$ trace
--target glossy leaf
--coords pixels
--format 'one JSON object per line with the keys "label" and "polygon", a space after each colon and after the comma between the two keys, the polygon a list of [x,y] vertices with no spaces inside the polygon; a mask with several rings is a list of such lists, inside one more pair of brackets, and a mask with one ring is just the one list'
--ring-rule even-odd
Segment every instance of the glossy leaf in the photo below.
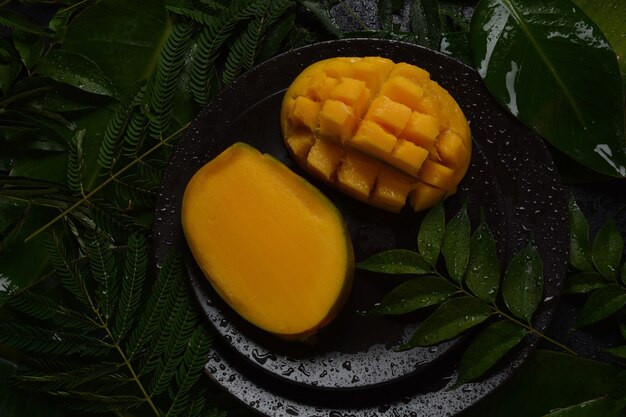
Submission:
{"label": "glossy leaf", "polygon": [[440,52],[450,56],[468,65],[472,66],[472,55],[469,43],[469,32],[447,32],[442,35],[440,46]]}
{"label": "glossy leaf", "polygon": [[626,289],[616,284],[610,284],[594,291],[586,301],[581,310],[577,323],[577,327],[583,327],[595,323],[608,317],[615,313],[626,305]]}
{"label": "glossy leaf", "polygon": [[502,291],[504,300],[508,308],[514,315],[527,321],[530,321],[534,312],[541,301],[543,294],[543,264],[539,254],[532,242],[514,256],[510,262],[505,273]]}
{"label": "glossy leaf", "polygon": [[441,249],[445,228],[445,211],[442,201],[428,211],[421,224],[418,234],[418,248],[419,252],[428,263],[434,266],[437,262]]}
{"label": "glossy leaf", "polygon": [[410,30],[415,35],[417,43],[424,46],[435,50],[439,47],[441,32],[441,24],[439,10],[438,0],[414,0],[411,2],[410,19]]}
{"label": "glossy leaf", "polygon": [[386,295],[380,303],[367,312],[368,315],[395,315],[408,313],[426,307],[439,304],[448,299],[459,291],[445,279],[437,276],[423,276],[405,282],[399,285]]}
{"label": "glossy leaf", "polygon": [[606,175],[626,177],[626,147],[624,143],[624,100],[619,69],[615,53],[607,40],[595,23],[568,0],[483,0],[478,5],[473,16],[470,33],[475,66],[493,96],[524,123],[538,131],[545,139],[570,157],[590,168]]}
{"label": "glossy leaf", "polygon": [[587,220],[573,198],[569,199],[568,212],[570,231],[570,242],[569,261],[572,266],[582,271],[594,271],[592,256],[591,246],[589,238],[589,229]]}
{"label": "glossy leaf", "polygon": [[432,273],[432,268],[426,262],[423,257],[416,252],[404,249],[392,249],[375,254],[364,261],[357,264],[357,268],[370,271],[391,274],[423,274]]}
{"label": "glossy leaf", "polygon": [[620,260],[624,246],[624,242],[618,229],[614,219],[610,219],[605,223],[596,236],[593,243],[592,254],[593,261],[598,271],[605,277],[615,281],[617,278]]}
{"label": "glossy leaf", "polygon": [[470,245],[470,253],[465,280],[467,287],[478,297],[483,300],[494,303],[498,292],[500,277],[500,266],[497,254],[495,241],[486,222],[483,218],[479,226],[471,236]]}
{"label": "glossy leaf", "polygon": [[610,283],[602,275],[597,272],[580,272],[568,276],[565,283],[563,291],[568,294],[585,293],[589,292],[607,285]]}
{"label": "glossy leaf", "polygon": [[41,36],[16,32],[18,33],[14,33],[13,40],[14,45],[19,54],[22,61],[25,66],[30,69],[38,62],[44,50],[44,40]]}
{"label": "glossy leaf", "polygon": [[430,346],[455,337],[467,330],[481,323],[491,316],[493,312],[486,303],[471,296],[464,296],[451,299],[442,304],[427,318],[420,325],[408,342],[399,348],[401,350],[409,349],[418,346]]}
{"label": "glossy leaf", "polygon": [[442,252],[448,272],[455,281],[460,283],[464,276],[469,258],[469,246],[471,229],[466,207],[463,207],[448,224],[445,229],[442,245]]}
{"label": "glossy leaf", "polygon": [[82,54],[60,49],[52,51],[45,56],[35,69],[37,73],[51,78],[56,81],[71,85],[84,91],[95,94],[113,97],[118,95],[111,81],[102,71],[97,64]]}
{"label": "glossy leaf", "polygon": [[598,416],[609,417],[617,417],[617,414],[613,414],[611,411],[611,402],[606,398],[597,398],[577,404],[561,409],[556,410],[542,417],[594,417]]}
{"label": "glossy leaf", "polygon": [[459,367],[459,375],[456,385],[460,385],[479,378],[495,365],[502,357],[519,343],[527,333],[526,329],[511,321],[505,320],[495,322],[480,332],[472,341],[463,355]]}
{"label": "glossy leaf", "polygon": [[147,79],[152,75],[156,67],[161,49],[171,30],[171,25],[162,0],[152,0],[148,3],[140,0],[103,0],[89,7],[70,21],[63,43],[63,49],[84,55],[94,62],[112,82],[118,92],[123,96],[135,90],[138,80]]}

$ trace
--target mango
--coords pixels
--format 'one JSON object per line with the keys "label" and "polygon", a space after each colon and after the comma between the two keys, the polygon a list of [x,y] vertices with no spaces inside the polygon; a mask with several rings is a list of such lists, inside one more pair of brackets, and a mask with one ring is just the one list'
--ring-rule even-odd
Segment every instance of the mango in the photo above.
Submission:
{"label": "mango", "polygon": [[316,188],[276,159],[244,143],[235,143],[198,170],[186,186],[182,203],[182,226],[190,249],[198,265],[219,296],[236,312],[252,324],[266,331],[288,340],[307,340],[335,318],[348,296],[352,283],[354,260],[352,244],[341,215],[335,206]]}
{"label": "mango", "polygon": [[416,211],[428,209],[442,199],[454,194],[468,169],[471,157],[472,145],[469,125],[459,105],[447,91],[430,78],[430,74],[422,68],[404,62],[396,63],[383,57],[339,57],[319,61],[304,69],[294,80],[285,93],[281,110],[281,128],[284,142],[291,155],[301,167],[322,181],[363,202],[390,211],[399,212],[408,204]]}

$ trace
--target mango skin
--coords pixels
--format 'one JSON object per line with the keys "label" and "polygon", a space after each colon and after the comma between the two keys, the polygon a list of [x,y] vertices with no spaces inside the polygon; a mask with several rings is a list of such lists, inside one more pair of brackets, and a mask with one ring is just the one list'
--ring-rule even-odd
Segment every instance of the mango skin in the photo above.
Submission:
{"label": "mango skin", "polygon": [[248,322],[283,339],[310,342],[318,331],[325,327],[337,316],[348,297],[353,283],[354,259],[353,249],[349,234],[340,213],[330,200],[316,188],[270,155],[263,155],[251,146],[238,141],[197,171],[187,185],[183,198],[181,215],[183,230],[193,256],[209,282],[222,299]]}
{"label": "mango skin", "polygon": [[430,74],[422,68],[402,62],[396,63],[383,57],[336,57],[315,62],[300,73],[286,91],[281,107],[281,128],[284,142],[291,155],[304,170],[331,186],[367,204],[390,211],[399,212],[408,204],[416,211],[428,209],[441,200],[455,193],[470,164],[472,145],[469,125],[461,109],[452,96],[436,82],[430,79]]}

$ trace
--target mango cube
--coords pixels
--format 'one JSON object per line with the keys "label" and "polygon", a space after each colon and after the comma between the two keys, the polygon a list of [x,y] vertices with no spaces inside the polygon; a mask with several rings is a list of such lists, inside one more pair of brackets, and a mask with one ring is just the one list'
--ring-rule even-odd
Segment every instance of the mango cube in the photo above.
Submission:
{"label": "mango cube", "polygon": [[370,120],[364,120],[361,124],[356,133],[350,142],[351,145],[375,157],[383,159],[394,149],[397,141],[396,137],[389,133],[378,124]]}
{"label": "mango cube", "polygon": [[455,174],[454,170],[450,168],[431,160],[425,160],[422,166],[420,179],[426,183],[442,189],[455,189]]}
{"label": "mango cube", "polygon": [[367,200],[376,181],[378,174],[378,165],[373,161],[357,152],[347,152],[337,172],[337,182],[339,187],[356,198],[363,200]]}
{"label": "mango cube", "polygon": [[357,123],[357,119],[352,108],[341,101],[329,99],[325,101],[323,106],[319,114],[319,133],[324,136],[338,141],[342,143],[346,140],[351,137]]}
{"label": "mango cube", "polygon": [[433,206],[446,197],[448,193],[447,191],[442,189],[420,181],[414,184],[409,196],[409,201],[414,210],[419,211],[427,209]]}
{"label": "mango cube", "polygon": [[338,84],[338,80],[334,78],[326,76],[322,71],[312,76],[308,84],[308,89],[307,96],[316,101],[323,101],[329,98],[331,90]]}
{"label": "mango cube", "polygon": [[406,173],[414,177],[418,177],[420,169],[427,158],[429,154],[428,150],[417,146],[412,142],[400,139],[391,153],[388,160],[390,163]]}
{"label": "mango cube", "polygon": [[408,120],[411,114],[411,109],[405,105],[395,102],[386,96],[378,96],[371,104],[366,116],[365,114],[365,119],[374,121],[389,129],[392,134],[397,135],[402,131]]}
{"label": "mango cube", "polygon": [[339,82],[339,84],[330,92],[330,98],[334,100],[338,100],[353,108],[354,112],[357,117],[360,117],[367,105],[370,97],[370,93],[364,81],[358,80],[351,78],[342,77]]}
{"label": "mango cube", "polygon": [[374,191],[371,197],[372,203],[377,206],[393,212],[400,212],[406,203],[408,195],[412,188],[412,179],[400,173],[393,170],[381,170],[378,177]]}
{"label": "mango cube", "polygon": [[390,77],[397,76],[402,76],[406,78],[410,79],[415,82],[424,82],[430,80],[430,74],[423,69],[416,66],[405,63],[397,63],[393,69],[390,74]]}
{"label": "mango cube", "polygon": [[342,159],[346,152],[345,149],[331,142],[323,140],[316,140],[309,152],[307,156],[307,167],[318,176],[326,180],[330,180],[334,177],[337,170],[341,163]]}
{"label": "mango cube", "polygon": [[414,110],[419,106],[419,102],[423,95],[423,88],[403,76],[395,76],[389,78],[382,87],[381,94],[386,96],[394,101],[402,104]]}
{"label": "mango cube", "polygon": [[297,158],[301,158],[306,159],[309,152],[315,141],[315,138],[312,132],[303,129],[296,132],[287,139],[287,142],[292,153]]}
{"label": "mango cube", "polygon": [[430,115],[417,112],[412,112],[412,113],[400,136],[410,141],[419,146],[429,150],[430,152],[434,151],[436,139],[439,133],[438,122],[436,118]]}
{"label": "mango cube", "polygon": [[295,124],[299,124],[308,127],[311,131],[317,129],[318,117],[321,107],[321,103],[312,100],[306,97],[300,96],[294,100],[294,104],[292,112],[293,119]]}

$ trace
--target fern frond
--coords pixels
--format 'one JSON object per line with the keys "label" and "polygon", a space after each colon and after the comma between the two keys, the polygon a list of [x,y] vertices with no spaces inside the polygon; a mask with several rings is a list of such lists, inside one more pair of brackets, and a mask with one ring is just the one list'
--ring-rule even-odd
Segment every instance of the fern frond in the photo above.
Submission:
{"label": "fern frond", "polygon": [[96,292],[96,301],[104,318],[107,322],[113,314],[118,291],[117,278],[117,269],[109,238],[102,233],[96,233],[88,237],[87,246],[87,253],[92,274],[98,285]]}
{"label": "fern frond", "polygon": [[68,142],[68,152],[67,173],[66,175],[69,188],[77,194],[84,194],[83,183],[82,179],[84,164],[83,142],[86,131],[84,128],[76,132]]}
{"label": "fern frond", "polygon": [[202,327],[197,327],[192,335],[184,355],[183,361],[179,367],[176,377],[176,383],[179,388],[175,391],[170,387],[169,393],[172,403],[165,417],[174,417],[182,415],[188,405],[192,388],[198,379],[207,360],[208,355],[212,342],[212,338],[206,334]]}
{"label": "fern frond", "polygon": [[24,390],[35,391],[44,391],[69,390],[74,389],[93,381],[105,377],[110,377],[114,379],[118,385],[129,378],[121,374],[117,373],[123,364],[111,363],[91,364],[84,367],[63,372],[52,373],[44,372],[34,369],[23,370],[22,373],[14,378],[17,386]]}
{"label": "fern frond", "polygon": [[129,206],[134,208],[138,206],[148,208],[153,208],[155,199],[157,195],[157,186],[152,185],[147,181],[141,178],[137,179],[135,175],[130,175],[128,176],[119,178],[119,177],[114,180],[116,195],[125,200],[128,201]]}
{"label": "fern frond", "polygon": [[147,273],[148,257],[147,249],[148,245],[147,240],[140,234],[131,234],[126,245],[128,246],[123,273],[122,287],[119,302],[117,309],[116,319],[113,333],[118,341],[124,337],[135,321],[135,315],[140,303],[143,285],[145,281]]}
{"label": "fern frond", "polygon": [[140,317],[138,324],[134,330],[130,335],[126,344],[126,349],[129,359],[134,358],[140,351],[153,337],[158,330],[159,324],[164,322],[166,317],[171,311],[178,295],[174,289],[178,288],[182,281],[182,260],[179,254],[170,253],[166,258],[153,287],[145,308]]}
{"label": "fern frond", "polygon": [[215,73],[215,64],[220,48],[232,34],[237,24],[256,15],[258,4],[262,1],[266,2],[268,0],[235,0],[217,17],[212,17],[205,23],[206,27],[201,32],[197,41],[197,47],[192,61],[190,86],[193,95],[196,101],[199,105],[204,105],[209,101],[210,87],[210,83]]}
{"label": "fern frond", "polygon": [[110,120],[106,127],[100,147],[97,160],[98,164],[107,171],[111,170],[114,164],[119,157],[119,151],[131,116],[134,110],[141,102],[145,93],[146,88],[144,85],[130,100],[126,99],[119,104],[113,116]]}
{"label": "fern frond", "polygon": [[71,390],[66,390],[62,391],[53,391],[48,394],[58,397],[65,398],[64,405],[66,408],[88,412],[100,413],[130,410],[136,408],[145,402],[143,398],[135,396],[125,395],[102,395],[90,392],[86,392]]}
{"label": "fern frond", "polygon": [[58,331],[32,326],[27,326],[11,323],[0,323],[0,343],[14,348],[37,353],[59,355],[68,355],[75,354],[81,356],[100,356],[106,353],[109,349],[109,345],[99,339],[81,334],[71,333],[64,331]]}
{"label": "fern frond", "polygon": [[152,159],[150,160],[141,161],[139,165],[139,174],[150,184],[156,187],[160,186],[161,182],[161,178],[164,171],[167,165],[166,159]]}
{"label": "fern frond", "polygon": [[225,5],[217,1],[213,0],[199,0],[195,2],[195,8],[206,12],[210,14],[217,14],[225,9]]}
{"label": "fern frond", "polygon": [[7,302],[10,307],[15,310],[32,318],[40,320],[48,320],[54,324],[64,328],[78,330],[89,330],[94,328],[95,324],[91,319],[80,312],[67,308],[60,304],[58,300],[34,292],[29,290],[25,290],[10,298]]}
{"label": "fern frond", "polygon": [[268,21],[267,12],[269,4],[265,2],[261,2],[256,12],[255,18],[250,21],[246,31],[239,35],[230,48],[225,64],[223,75],[223,81],[227,84],[233,81],[239,74],[252,67],[257,52],[263,38]]}
{"label": "fern frond", "polygon": [[155,81],[152,89],[149,122],[149,131],[152,137],[161,138],[165,131],[169,128],[172,116],[174,96],[176,92],[181,72],[185,63],[185,59],[190,47],[194,26],[193,22],[186,20],[181,20],[174,23],[171,33],[161,53],[159,63],[155,75]]}
{"label": "fern frond", "polygon": [[140,224],[133,218],[125,214],[117,207],[99,198],[94,198],[90,201],[89,210],[90,216],[98,227],[102,230],[112,235],[116,242],[125,242],[130,234],[137,233],[146,232],[146,227]]}
{"label": "fern frond", "polygon": [[128,126],[126,130],[122,145],[122,155],[129,158],[136,158],[143,143],[143,139],[148,126],[148,119],[145,113],[136,109],[132,114],[129,120]]}
{"label": "fern frond", "polygon": [[70,261],[67,250],[58,237],[54,234],[50,234],[45,243],[47,251],[53,267],[57,275],[61,280],[63,286],[73,294],[73,296],[91,311],[93,304],[89,294],[86,288],[84,278],[75,262]]}

